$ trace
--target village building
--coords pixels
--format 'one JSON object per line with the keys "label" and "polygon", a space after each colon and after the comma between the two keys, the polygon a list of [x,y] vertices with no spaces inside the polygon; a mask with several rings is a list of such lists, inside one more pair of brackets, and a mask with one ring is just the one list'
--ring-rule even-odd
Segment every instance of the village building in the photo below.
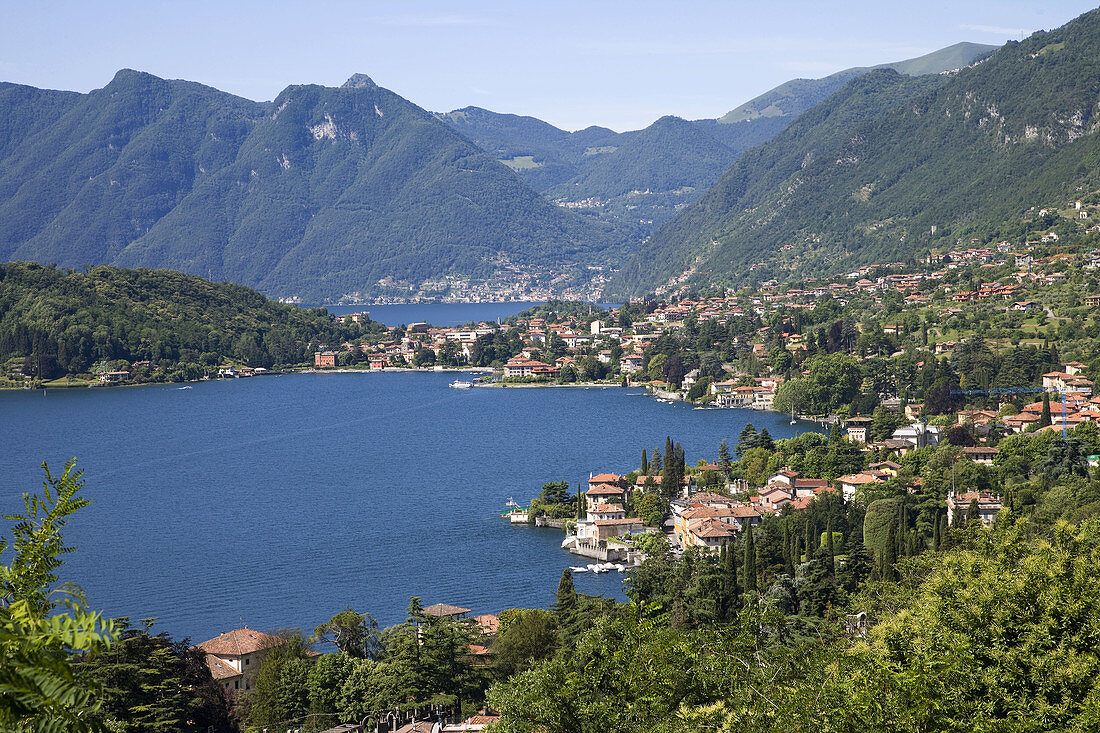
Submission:
{"label": "village building", "polygon": [[845,426],[848,439],[853,442],[864,443],[868,443],[869,430],[873,420],[870,418],[857,416],[848,419]]}
{"label": "village building", "polygon": [[974,462],[989,466],[993,466],[993,460],[998,453],[998,449],[994,447],[984,446],[976,446],[974,447],[963,447],[962,453]]}
{"label": "village building", "polygon": [[271,649],[285,642],[280,637],[253,630],[246,627],[223,633],[212,639],[203,642],[193,647],[206,653],[206,662],[216,682],[226,690],[236,691],[253,689],[260,665]]}
{"label": "village building", "polygon": [[978,510],[982,523],[986,526],[991,526],[995,523],[997,515],[1003,507],[1000,498],[989,492],[967,492],[957,494],[950,490],[946,501],[948,525],[953,526],[956,513],[962,521],[969,521],[970,517],[966,516],[971,503],[976,499],[978,503]]}

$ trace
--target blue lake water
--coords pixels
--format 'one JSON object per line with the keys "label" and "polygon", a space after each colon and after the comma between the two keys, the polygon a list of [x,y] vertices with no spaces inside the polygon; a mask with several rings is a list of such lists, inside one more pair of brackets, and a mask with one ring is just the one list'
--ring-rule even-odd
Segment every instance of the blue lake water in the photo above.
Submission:
{"label": "blue lake water", "polygon": [[[561,532],[512,526],[498,516],[509,496],[526,502],[549,480],[586,481],[591,472],[628,472],[637,465],[642,447],[650,452],[670,435],[684,445],[689,462],[714,457],[723,436],[731,445],[747,420],[781,438],[816,427],[811,423],[789,426],[783,415],[739,410],[694,410],[684,405],[659,403],[634,389],[448,389],[454,373],[383,373],[287,375],[200,383],[187,390],[175,385],[65,391],[0,393],[0,511],[19,511],[21,492],[40,488],[43,459],[58,473],[67,458],[78,456],[93,504],[73,517],[65,538],[80,549],[68,557],[61,576],[82,585],[94,607],[112,616],[159,617],[159,629],[198,641],[244,624],[261,630],[297,626],[307,631],[348,605],[372,614],[384,625],[401,621],[409,596],[464,606],[478,613],[550,605],[563,568],[586,562],[560,550]],[[622,598],[620,574],[575,576],[579,591]]]}
{"label": "blue lake water", "polygon": [[[513,301],[515,302],[402,304],[364,306],[325,306],[330,313],[337,315],[366,311],[370,313],[372,319],[388,326],[395,326],[417,322],[426,322],[435,326],[448,327],[480,322],[484,321],[491,322],[509,317],[541,303],[533,302]],[[617,304],[596,304],[601,308],[617,307]]]}

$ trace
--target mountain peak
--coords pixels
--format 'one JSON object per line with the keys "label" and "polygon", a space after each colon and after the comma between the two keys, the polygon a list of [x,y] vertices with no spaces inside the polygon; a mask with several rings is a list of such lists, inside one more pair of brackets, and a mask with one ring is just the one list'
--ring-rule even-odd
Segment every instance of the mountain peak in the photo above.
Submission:
{"label": "mountain peak", "polygon": [[343,84],[341,88],[351,89],[366,88],[373,88],[378,86],[368,75],[360,73],[355,73]]}

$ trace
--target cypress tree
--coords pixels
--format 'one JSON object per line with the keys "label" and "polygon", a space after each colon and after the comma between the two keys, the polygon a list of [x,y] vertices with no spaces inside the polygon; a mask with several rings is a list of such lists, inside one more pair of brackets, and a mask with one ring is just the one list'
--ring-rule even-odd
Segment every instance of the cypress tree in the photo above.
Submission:
{"label": "cypress tree", "polygon": [[937,515],[934,520],[933,525],[933,531],[932,550],[937,551],[941,550],[941,516],[937,511]]}
{"label": "cypress tree", "polygon": [[812,539],[814,530],[811,522],[807,521],[804,528],[804,546],[806,563],[810,561],[812,557],[814,549],[812,542]]}
{"label": "cypress tree", "polygon": [[830,577],[835,577],[835,554],[832,518],[827,523],[826,533],[827,565],[829,571]]}
{"label": "cypress tree", "polygon": [[557,591],[554,612],[558,617],[559,625],[564,628],[571,622],[576,611],[578,600],[573,581],[571,569],[567,568],[563,572]]}
{"label": "cypress tree", "polygon": [[906,509],[903,502],[899,506],[897,528],[895,533],[896,541],[896,546],[895,551],[898,558],[906,555],[906,540],[907,532]]}
{"label": "cypress tree", "polygon": [[752,423],[747,423],[738,435],[738,442],[735,448],[735,452],[739,459],[743,457],[744,453],[757,445],[758,436],[755,427]]}
{"label": "cypress tree", "polygon": [[730,468],[732,461],[732,457],[726,440],[722,438],[718,451],[719,464],[726,470]]}
{"label": "cypress tree", "polygon": [[647,454],[645,449],[642,450],[641,460],[640,471],[642,475],[649,475],[649,463],[647,458]]}
{"label": "cypress tree", "polygon": [[662,456],[659,448],[655,448],[652,455],[650,468],[654,475],[658,473],[662,470]]}
{"label": "cypress tree", "polygon": [[789,516],[783,523],[783,535],[782,554],[784,562],[789,571],[791,569],[792,563],[790,521]]}
{"label": "cypress tree", "polygon": [[746,525],[746,534],[743,565],[745,578],[744,583],[745,592],[749,593],[757,591],[757,579],[756,552],[751,523]]}
{"label": "cypress tree", "polygon": [[1044,393],[1042,403],[1042,409],[1039,424],[1040,427],[1048,426],[1052,424],[1049,395],[1048,393]]}
{"label": "cypress tree", "polygon": [[[721,565],[722,575],[723,593],[726,604],[724,620],[729,620],[733,611],[739,607],[740,591],[737,572],[735,550],[731,547],[726,552],[724,560]],[[723,542],[723,550],[726,550],[726,544]]]}

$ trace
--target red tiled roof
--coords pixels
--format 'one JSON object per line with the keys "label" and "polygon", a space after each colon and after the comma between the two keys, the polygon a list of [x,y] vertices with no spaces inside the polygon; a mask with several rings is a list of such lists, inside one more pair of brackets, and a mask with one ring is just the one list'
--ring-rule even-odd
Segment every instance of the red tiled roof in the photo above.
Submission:
{"label": "red tiled roof", "polygon": [[196,645],[196,648],[200,649],[207,653],[222,657],[240,656],[276,646],[284,641],[279,637],[246,628],[242,628],[223,633],[219,636]]}
{"label": "red tiled roof", "polygon": [[626,493],[624,488],[607,484],[600,484],[593,487],[586,491],[586,495],[591,495],[595,496],[604,495],[614,495]]}
{"label": "red tiled roof", "polygon": [[223,680],[232,678],[243,674],[225,660],[220,658],[215,655],[206,653],[206,663],[212,675],[215,680]]}
{"label": "red tiled roof", "polygon": [[448,604],[441,603],[437,603],[422,609],[424,614],[439,617],[458,615],[470,612],[472,610]]}

